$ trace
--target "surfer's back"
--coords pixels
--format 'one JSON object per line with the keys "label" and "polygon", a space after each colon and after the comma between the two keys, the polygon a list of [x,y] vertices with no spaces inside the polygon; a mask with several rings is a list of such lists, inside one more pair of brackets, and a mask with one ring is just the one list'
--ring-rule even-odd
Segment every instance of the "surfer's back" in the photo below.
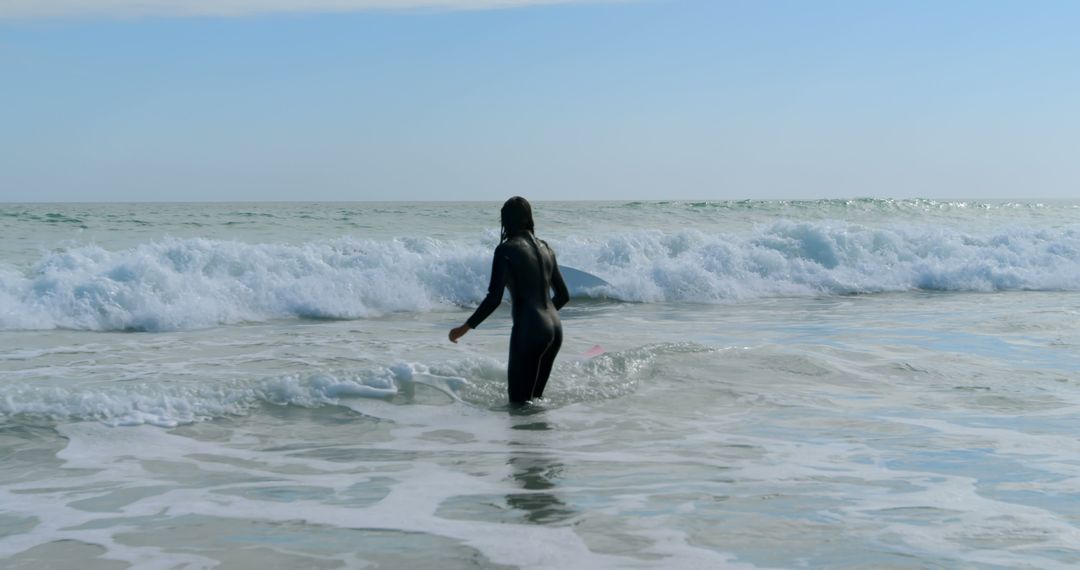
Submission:
{"label": "surfer's back", "polygon": [[[507,263],[507,286],[510,290],[515,313],[526,308],[545,310],[553,307],[553,301],[550,294],[555,281],[562,282],[561,278],[552,279],[558,272],[554,253],[546,243],[529,234],[521,234],[508,239],[497,248],[496,255],[504,258]],[[556,301],[560,298],[560,287],[556,286]],[[561,288],[565,293],[565,284]]]}

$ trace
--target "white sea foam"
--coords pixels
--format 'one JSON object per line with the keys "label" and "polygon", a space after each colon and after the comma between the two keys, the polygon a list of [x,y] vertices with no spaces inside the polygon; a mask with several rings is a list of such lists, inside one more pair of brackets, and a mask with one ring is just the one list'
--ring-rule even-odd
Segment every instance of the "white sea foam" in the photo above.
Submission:
{"label": "white sea foam", "polygon": [[[203,239],[165,239],[114,252],[89,244],[46,253],[25,270],[0,265],[0,330],[53,329],[162,331],[283,318],[357,319],[397,312],[416,312],[476,303],[485,292],[494,236],[473,242],[426,239],[361,240],[349,238],[300,244],[259,244]],[[563,263],[594,273],[608,281],[609,286],[573,291],[576,296],[599,296],[633,302],[728,302],[762,297],[893,292],[919,289],[953,291],[1042,290],[1080,290],[1080,229],[1071,226],[1051,229],[1020,227],[978,234],[937,226],[869,227],[846,223],[780,221],[740,234],[688,230],[673,232],[638,230],[601,237],[590,236],[551,240]]]}
{"label": "white sea foam", "polygon": [[[389,399],[399,395],[410,399],[420,384],[448,395],[452,400],[483,408],[494,408],[505,404],[506,367],[504,362],[484,357],[470,357],[431,365],[404,362],[353,370],[332,370],[261,378],[203,379],[174,382],[138,382],[86,383],[68,386],[9,383],[0,385],[0,416],[33,416],[59,421],[95,420],[111,426],[153,425],[169,427],[222,417],[245,415],[261,405],[297,406],[311,408],[345,404],[358,399]],[[709,350],[698,345],[658,344],[600,356],[586,361],[570,360],[558,363],[557,372],[568,384],[549,400],[549,405],[558,406],[579,402],[602,400],[626,394],[634,389],[636,380],[658,356],[690,350]]]}
{"label": "white sea foam", "polygon": [[67,387],[14,384],[0,386],[0,416],[28,415],[60,420],[97,420],[112,426],[147,424],[168,427],[204,420],[248,413],[253,408],[262,404],[292,405],[312,408],[337,404],[342,398],[355,397],[382,398],[395,395],[402,384],[410,381],[416,369],[424,370],[423,366],[401,363],[390,367],[369,369],[356,372],[323,372],[307,375],[290,375],[261,379],[190,383],[128,383]]}
{"label": "white sea foam", "polygon": [[840,222],[824,223],[782,221],[760,228],[750,235],[711,234],[696,230],[669,233],[641,231],[599,240],[581,240],[562,247],[563,259],[603,276],[612,286],[603,292],[622,300],[645,302],[685,301],[710,303],[762,297],[875,293],[916,290],[969,291],[1026,290],[1080,290],[1080,232],[1077,228],[1053,229],[1014,228],[978,236],[942,227],[908,226],[873,228]]}
{"label": "white sea foam", "polygon": [[203,327],[219,324],[293,317],[358,319],[398,311],[419,311],[471,301],[481,295],[487,262],[478,247],[462,250],[449,243],[416,240],[366,241],[347,239],[298,245],[280,244],[258,245],[201,239],[169,239],[112,252],[90,244],[47,253],[23,276],[9,267],[0,272],[0,329],[59,328],[94,330],[171,330]]}

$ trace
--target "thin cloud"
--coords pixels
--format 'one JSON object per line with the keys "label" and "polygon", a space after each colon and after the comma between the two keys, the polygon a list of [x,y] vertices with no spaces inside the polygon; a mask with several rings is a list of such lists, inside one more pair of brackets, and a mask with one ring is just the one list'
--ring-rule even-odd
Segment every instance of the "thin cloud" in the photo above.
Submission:
{"label": "thin cloud", "polygon": [[373,10],[472,10],[501,9],[530,6],[585,3],[591,0],[0,0],[0,20],[70,17],[238,17],[262,14],[312,12],[347,12]]}

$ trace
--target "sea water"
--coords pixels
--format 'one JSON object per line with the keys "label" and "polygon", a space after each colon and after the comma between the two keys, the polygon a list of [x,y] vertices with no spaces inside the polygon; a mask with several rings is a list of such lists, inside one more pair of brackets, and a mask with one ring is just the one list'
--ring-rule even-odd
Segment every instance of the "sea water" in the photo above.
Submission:
{"label": "sea water", "polygon": [[1076,568],[1080,555],[1080,202],[868,200],[536,203],[537,234],[555,248],[560,263],[600,276],[608,285],[577,290],[562,315],[566,338],[545,397],[520,411],[507,409],[505,389],[510,314],[505,306],[454,346],[446,338],[486,293],[491,251],[498,242],[498,203],[0,204],[0,567],[21,568]]}

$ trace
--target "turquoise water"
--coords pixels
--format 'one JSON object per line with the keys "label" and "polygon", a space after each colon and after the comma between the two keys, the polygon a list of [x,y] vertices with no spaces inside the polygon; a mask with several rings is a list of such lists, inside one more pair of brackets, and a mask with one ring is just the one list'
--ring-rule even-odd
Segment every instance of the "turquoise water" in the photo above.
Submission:
{"label": "turquoise water", "polygon": [[1072,203],[856,200],[808,202],[538,203],[537,232],[557,250],[560,262],[604,277],[609,286],[579,291],[562,314],[567,337],[546,398],[519,415],[504,408],[509,313],[503,308],[456,346],[445,340],[484,293],[499,204],[70,204],[0,205],[0,506],[0,559],[12,567],[193,568],[297,567],[746,568],[1069,568],[1080,558],[1079,443],[1074,420],[1080,406],[1080,205]]}

